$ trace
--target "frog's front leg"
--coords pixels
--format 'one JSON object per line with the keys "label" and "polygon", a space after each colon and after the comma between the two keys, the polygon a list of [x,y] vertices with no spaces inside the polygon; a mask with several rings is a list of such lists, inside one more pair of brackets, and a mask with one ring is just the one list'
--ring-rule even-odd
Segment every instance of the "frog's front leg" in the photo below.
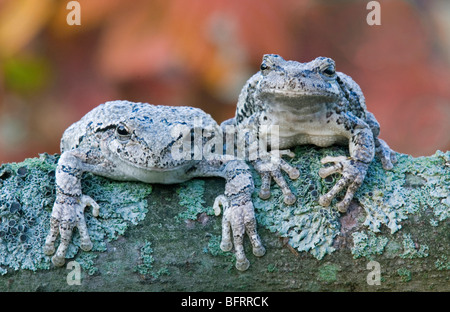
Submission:
{"label": "frog's front leg", "polygon": [[[244,252],[244,236],[246,232],[249,237],[253,248],[253,255],[260,257],[264,255],[265,251],[257,231],[257,227],[254,209],[251,198],[254,188],[253,181],[250,170],[245,162],[237,160],[233,160],[225,166],[225,176],[226,182],[224,195],[217,196],[214,205],[215,215],[219,215],[222,207],[223,211],[222,228],[222,239],[220,247],[224,251],[231,251],[234,242],[236,261],[236,268],[241,271],[247,270],[250,264]],[[231,235],[234,239],[232,244]]]}
{"label": "frog's front leg", "polygon": [[[293,180],[297,179],[300,175],[299,170],[282,159],[283,154],[292,158],[296,155],[289,150],[282,150],[274,149],[269,151],[261,149],[261,145],[267,148],[268,145],[266,141],[262,141],[257,144],[251,140],[257,137],[256,133],[260,132],[261,130],[268,131],[269,127],[263,127],[258,130],[253,126],[260,123],[256,121],[257,117],[252,116],[243,124],[239,125],[235,128],[236,122],[235,118],[224,121],[221,126],[226,136],[232,136],[235,140],[237,135],[237,149],[248,148],[250,161],[254,168],[261,177],[261,185],[259,195],[260,199],[267,199],[272,195],[270,190],[272,179],[277,183],[283,193],[285,204],[290,205],[294,204],[296,199],[284,177],[282,171],[288,174],[289,178]],[[255,135],[247,137],[241,133],[249,132],[245,130],[249,130]],[[260,136],[263,137],[268,133],[265,133]]]}
{"label": "frog's front leg", "polygon": [[273,178],[284,194],[284,204],[290,205],[295,204],[296,198],[290,189],[282,173],[282,170],[287,173],[290,179],[294,180],[298,178],[300,174],[298,169],[292,166],[280,157],[283,154],[292,158],[296,155],[289,150],[276,150],[271,153],[267,153],[262,155],[256,160],[252,162],[252,164],[261,177],[261,186],[259,196],[262,199],[267,199],[271,196],[270,185]]}
{"label": "frog's front leg", "polygon": [[73,229],[77,227],[79,231],[81,242],[80,247],[84,250],[89,251],[92,247],[92,243],[89,236],[84,215],[84,208],[90,205],[93,209],[93,214],[96,218],[99,213],[99,206],[93,199],[81,193],[81,175],[89,166],[83,161],[84,153],[77,150],[64,152],[59,159],[55,175],[56,179],[56,198],[51,215],[50,226],[50,231],[46,239],[44,249],[44,253],[51,256],[55,251],[54,243],[59,233],[61,238],[60,243],[55,255],[52,257],[52,261],[55,266],[62,266],[65,262],[65,255],[72,236]]}
{"label": "frog's front leg", "polygon": [[362,120],[350,113],[347,113],[336,118],[334,122],[342,135],[349,137],[349,142],[350,157],[341,156],[335,157],[327,156],[320,161],[324,164],[329,163],[334,163],[332,166],[321,168],[319,172],[320,177],[325,178],[330,175],[339,172],[342,176],[329,192],[319,198],[319,203],[323,206],[329,206],[333,198],[341,191],[347,187],[347,191],[342,201],[337,204],[338,209],[341,213],[346,211],[355,193],[363,182],[369,165],[373,159],[375,150],[374,138],[370,127]]}

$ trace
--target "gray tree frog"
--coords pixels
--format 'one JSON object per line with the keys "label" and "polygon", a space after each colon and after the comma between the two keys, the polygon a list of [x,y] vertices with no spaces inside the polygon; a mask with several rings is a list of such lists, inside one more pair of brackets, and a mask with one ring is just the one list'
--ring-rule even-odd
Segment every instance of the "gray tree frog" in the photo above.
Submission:
{"label": "gray tree frog", "polygon": [[[144,103],[136,103],[125,101],[111,101],[100,105],[88,113],[64,132],[61,142],[61,154],[56,171],[56,198],[51,215],[50,230],[45,242],[44,251],[47,255],[55,254],[51,260],[57,267],[64,264],[66,251],[75,227],[79,230],[81,241],[80,247],[84,250],[90,250],[92,246],[84,216],[85,206],[92,206],[94,216],[98,216],[100,207],[91,197],[82,194],[81,183],[83,171],[117,180],[136,181],[167,184],[178,183],[197,177],[222,177],[226,179],[225,192],[216,199],[213,207],[217,215],[223,207],[223,226],[221,248],[226,251],[232,250],[231,234],[235,248],[237,269],[245,270],[250,266],[244,252],[243,241],[245,232],[249,235],[255,256],[264,256],[265,250],[257,233],[254,209],[251,199],[254,187],[250,169],[244,160],[226,157],[219,150],[197,155],[198,150],[208,146],[214,149],[209,143],[214,135],[221,134],[221,129],[211,116],[199,109],[187,107],[156,106]],[[54,244],[59,233],[61,238],[56,254]],[[200,138],[195,142],[190,141],[196,134],[200,134]],[[179,153],[185,147],[185,153]]]}
{"label": "gray tree frog", "polygon": [[[335,70],[335,63],[331,58],[319,57],[308,63],[284,60],[280,55],[269,54],[263,56],[260,71],[251,77],[244,86],[239,97],[235,117],[224,122],[221,126],[233,125],[237,127],[253,129],[256,137],[263,135],[264,130],[276,125],[279,129],[279,148],[288,149],[297,145],[310,144],[325,147],[334,144],[349,144],[350,157],[325,157],[320,161],[324,164],[331,163],[333,165],[320,169],[319,174],[322,179],[337,172],[343,175],[330,191],[319,198],[319,204],[327,207],[339,192],[347,188],[345,196],[337,205],[339,211],[345,212],[356,191],[363,182],[369,165],[376,154],[381,158],[383,169],[390,170],[396,161],[396,155],[382,139],[378,138],[380,127],[373,114],[367,111],[364,96],[359,86],[348,76]],[[270,184],[273,177],[284,193],[286,204],[294,204],[295,198],[281,174],[282,169],[292,178],[297,178],[299,174],[297,169],[282,161],[275,167],[270,165],[270,161],[261,157],[252,163],[261,176],[262,184],[259,194],[261,198],[270,198]]]}

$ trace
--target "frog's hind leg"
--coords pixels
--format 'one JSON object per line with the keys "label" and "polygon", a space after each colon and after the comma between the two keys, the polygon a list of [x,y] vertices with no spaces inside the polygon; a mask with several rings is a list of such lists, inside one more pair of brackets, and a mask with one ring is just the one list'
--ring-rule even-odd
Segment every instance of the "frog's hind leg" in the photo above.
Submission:
{"label": "frog's hind leg", "polygon": [[382,165],[385,170],[391,170],[394,166],[394,165],[397,161],[396,153],[391,149],[385,141],[379,138],[375,138],[375,152],[377,156],[381,158]]}
{"label": "frog's hind leg", "polygon": [[375,154],[381,159],[382,165],[385,170],[391,170],[397,161],[396,152],[391,149],[386,142],[378,137],[380,131],[380,127],[378,122],[375,118],[373,114],[369,112],[366,112],[366,121],[372,131],[374,137],[375,149]]}

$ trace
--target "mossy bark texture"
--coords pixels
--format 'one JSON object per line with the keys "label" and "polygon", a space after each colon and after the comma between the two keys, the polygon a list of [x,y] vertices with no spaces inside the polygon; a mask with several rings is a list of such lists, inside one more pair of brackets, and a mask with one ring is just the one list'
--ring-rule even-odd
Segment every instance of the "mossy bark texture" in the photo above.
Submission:
{"label": "mossy bark texture", "polygon": [[[67,255],[66,267],[57,268],[52,265],[49,257],[43,254],[42,248],[49,226],[49,218],[54,199],[54,171],[59,155],[44,155],[19,163],[3,164],[0,169],[0,291],[450,291],[449,215],[450,207],[450,152],[437,152],[434,156],[415,158],[401,154],[393,171],[384,171],[378,159],[372,163],[365,181],[346,213],[338,213],[334,201],[330,207],[324,208],[317,204],[318,196],[325,193],[337,180],[338,176],[323,180],[317,174],[322,156],[346,155],[346,148],[335,147],[324,149],[307,146],[295,149],[296,156],[289,162],[300,170],[302,176],[289,184],[299,200],[292,206],[284,205],[279,187],[272,185],[272,197],[266,201],[259,199],[255,190],[254,200],[260,235],[267,251],[265,256],[258,258],[252,255],[250,245],[246,238],[246,253],[252,265],[244,273],[235,269],[233,253],[220,251],[221,218],[214,215],[212,205],[216,196],[223,194],[225,181],[218,179],[198,179],[176,185],[154,185],[113,181],[85,173],[82,191],[96,200],[102,209],[97,219],[87,210],[85,214],[94,249],[88,253],[79,249],[79,235],[75,233]],[[256,188],[261,181],[255,173]]]}

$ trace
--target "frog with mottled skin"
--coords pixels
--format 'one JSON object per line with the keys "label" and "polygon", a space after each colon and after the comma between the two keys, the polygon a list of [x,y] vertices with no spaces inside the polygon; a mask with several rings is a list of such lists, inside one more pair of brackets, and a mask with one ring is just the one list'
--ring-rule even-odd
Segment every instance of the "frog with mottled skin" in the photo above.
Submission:
{"label": "frog with mottled skin", "polygon": [[[335,63],[331,58],[319,57],[309,63],[301,63],[294,61],[287,61],[277,54],[264,55],[259,71],[247,81],[239,97],[235,118],[225,121],[221,127],[233,125],[239,128],[252,129],[256,137],[266,135],[270,128],[276,126],[279,132],[279,149],[285,149],[304,144],[311,144],[324,147],[334,144],[348,144],[350,156],[326,157],[321,160],[322,164],[332,163],[332,165],[319,170],[320,177],[324,178],[335,173],[341,173],[341,177],[330,191],[319,198],[319,205],[328,206],[338,193],[347,188],[345,196],[336,206],[341,213],[346,211],[356,191],[363,182],[369,165],[376,154],[380,157],[384,170],[392,169],[396,159],[395,154],[382,139],[378,137],[380,129],[379,125],[373,114],[367,111],[364,96],[359,86],[348,76],[335,70]],[[270,198],[270,186],[272,177],[283,191],[285,204],[293,204],[296,200],[280,171],[283,170],[288,173],[290,178],[295,179],[299,177],[299,171],[281,159],[278,165],[273,166],[273,159],[267,159],[262,155],[252,163],[261,176],[262,184],[259,194],[261,198]]]}
{"label": "frog with mottled skin", "polygon": [[[92,246],[84,216],[84,207],[92,206],[94,216],[99,216],[100,207],[91,197],[82,194],[81,181],[84,171],[116,180],[166,184],[179,183],[198,177],[223,177],[226,181],[224,194],[217,197],[213,207],[217,216],[223,208],[221,249],[230,251],[234,242],[236,257],[236,267],[240,270],[246,270],[250,265],[245,255],[243,244],[244,234],[247,233],[253,246],[253,253],[257,256],[263,256],[265,252],[257,232],[254,208],[251,199],[254,187],[250,170],[245,161],[222,156],[221,151],[199,154],[198,151],[215,145],[210,144],[213,137],[223,132],[211,116],[196,108],[182,107],[156,106],[144,103],[136,103],[125,101],[111,101],[98,106],[64,132],[61,142],[61,154],[56,171],[56,197],[51,216],[50,232],[45,241],[44,252],[48,255],[56,254],[51,259],[56,266],[62,266],[65,261],[65,256],[74,228],[78,228],[80,235],[80,247],[84,250],[90,250]],[[55,240],[60,234],[60,243],[55,253]],[[191,151],[191,138],[197,134],[201,135],[196,138]]]}

